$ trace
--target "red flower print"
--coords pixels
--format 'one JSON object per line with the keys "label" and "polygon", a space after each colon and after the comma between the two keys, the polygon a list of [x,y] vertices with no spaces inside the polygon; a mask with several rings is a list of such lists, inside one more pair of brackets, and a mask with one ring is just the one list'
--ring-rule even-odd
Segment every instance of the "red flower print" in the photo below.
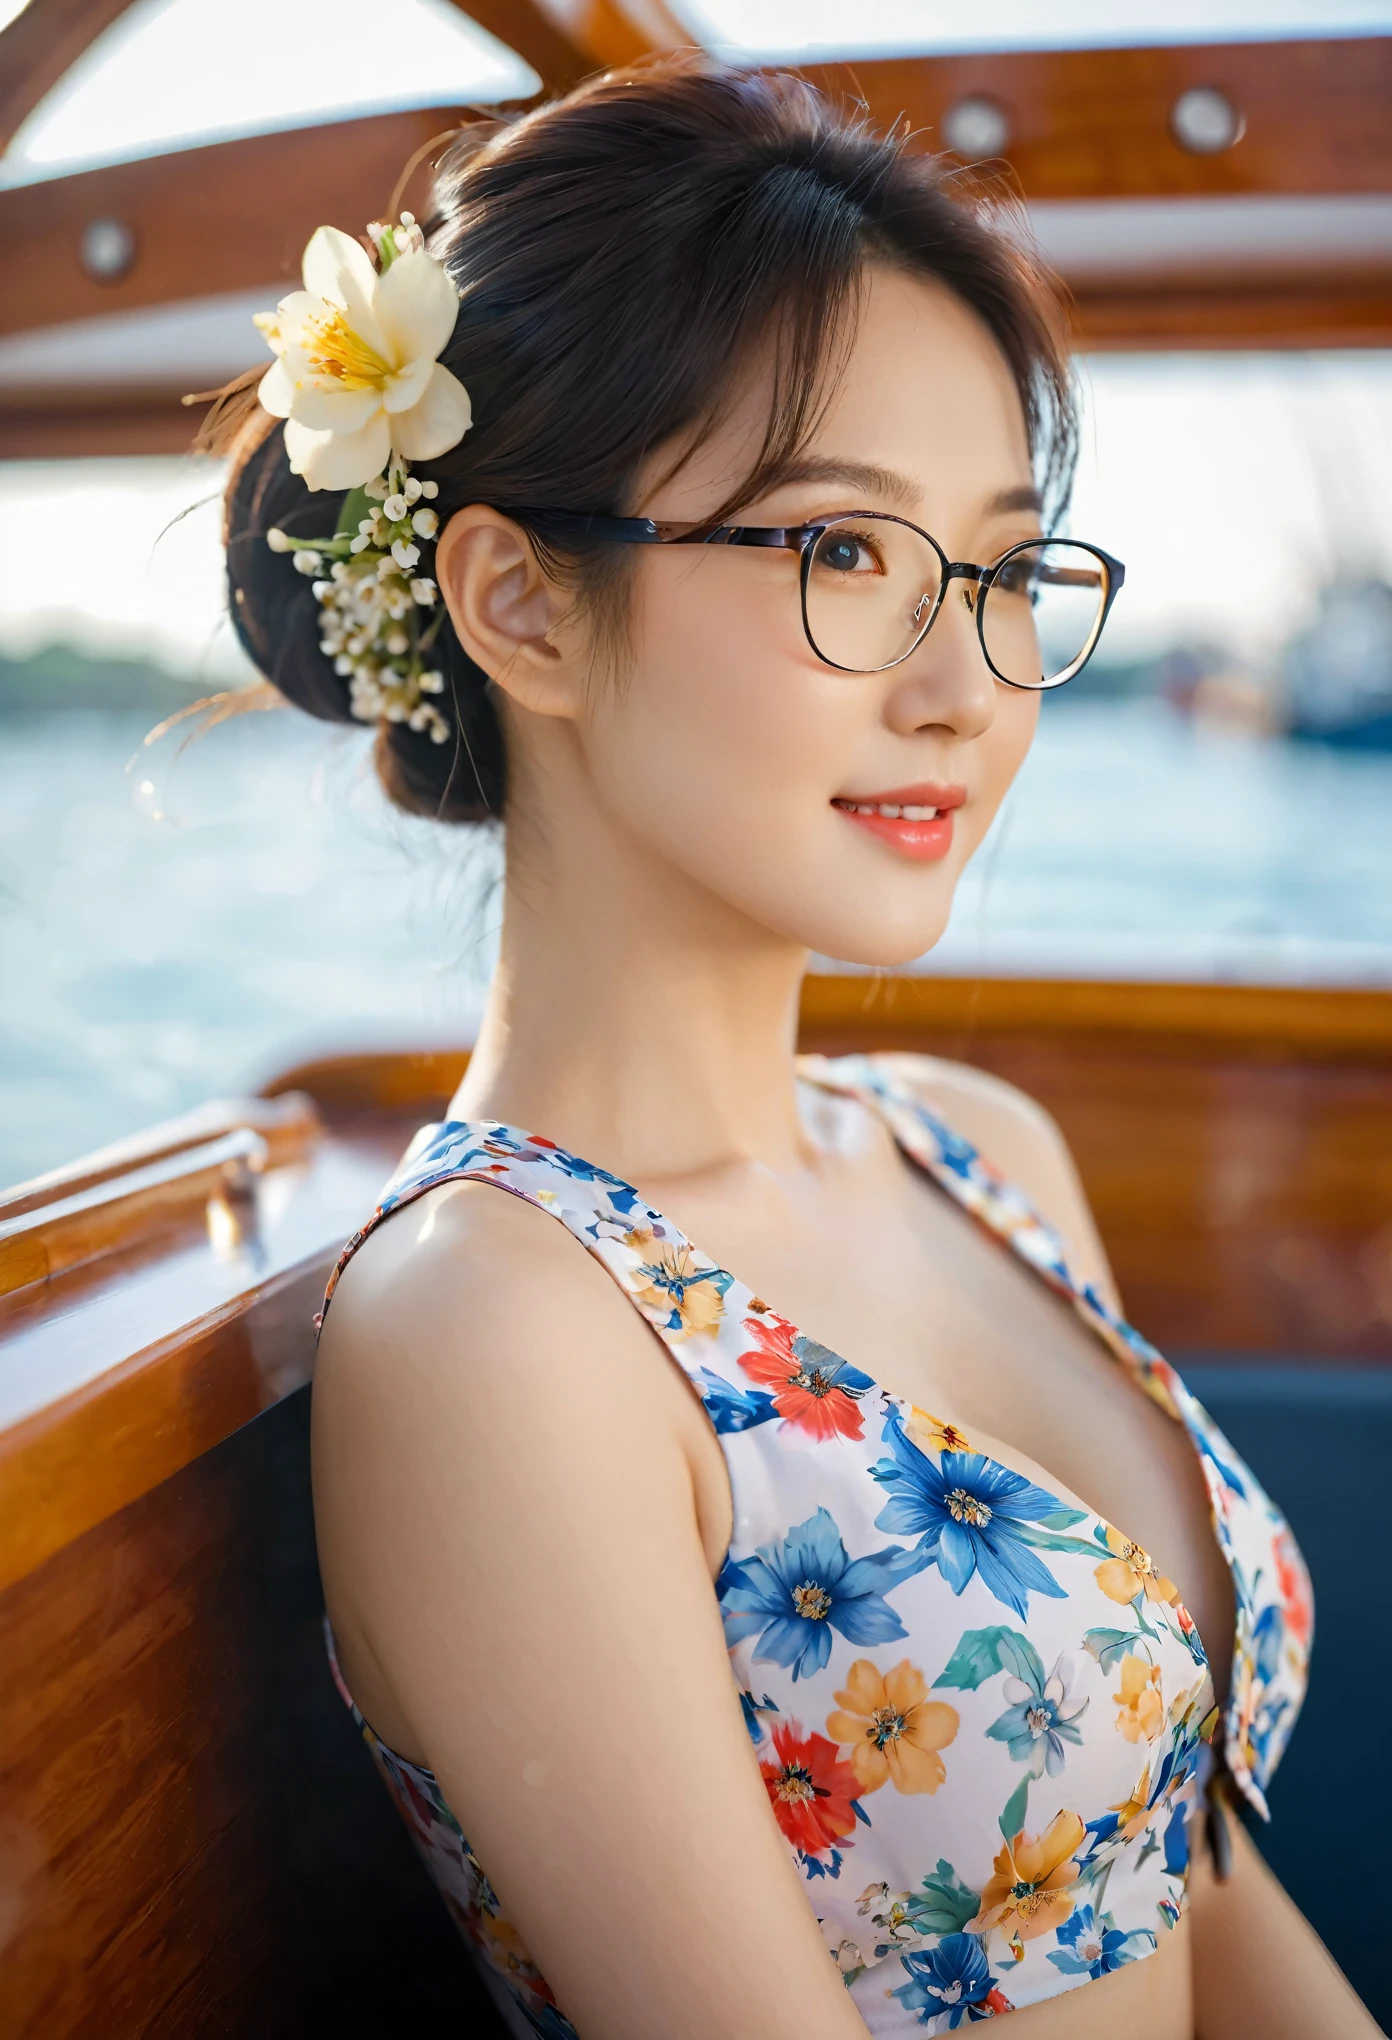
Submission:
{"label": "red flower print", "polygon": [[857,1818],[853,1803],[859,1788],[852,1766],[841,1759],[836,1745],[815,1732],[806,1733],[797,1721],[776,1722],[770,1729],[777,1760],[763,1759],[760,1768],[776,1818],[787,1839],[808,1858],[825,1854],[854,1830]]}
{"label": "red flower print", "polygon": [[788,1424],[819,1441],[841,1438],[860,1440],[863,1435],[863,1421],[856,1401],[872,1384],[871,1379],[826,1348],[799,1333],[790,1322],[770,1312],[763,1318],[745,1318],[743,1327],[760,1349],[739,1355],[739,1364],[754,1381],[773,1394],[775,1409]]}
{"label": "red flower print", "polygon": [[1285,1626],[1294,1643],[1302,1650],[1308,1647],[1313,1629],[1313,1606],[1308,1572],[1289,1528],[1283,1525],[1276,1541],[1275,1561],[1284,1609]]}

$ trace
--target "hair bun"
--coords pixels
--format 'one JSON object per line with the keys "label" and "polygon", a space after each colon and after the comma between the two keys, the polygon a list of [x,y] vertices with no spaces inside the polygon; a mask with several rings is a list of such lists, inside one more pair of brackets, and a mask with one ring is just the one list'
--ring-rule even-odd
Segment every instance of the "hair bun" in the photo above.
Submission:
{"label": "hair bun", "polygon": [[[258,420],[248,430],[258,435],[236,463],[228,490],[226,542],[230,616],[239,641],[255,666],[287,700],[322,720],[355,724],[349,684],[321,649],[323,615],[309,579],[294,567],[292,552],[272,550],[266,536],[274,527],[306,540],[334,529],[346,494],[311,490],[291,470],[279,422]],[[380,722],[375,754],[376,769],[391,800],[408,811],[448,821],[471,822],[502,814],[502,746],[484,675],[467,658],[444,617],[435,653],[446,682],[444,692],[433,698],[452,735],[443,744],[404,723]]]}

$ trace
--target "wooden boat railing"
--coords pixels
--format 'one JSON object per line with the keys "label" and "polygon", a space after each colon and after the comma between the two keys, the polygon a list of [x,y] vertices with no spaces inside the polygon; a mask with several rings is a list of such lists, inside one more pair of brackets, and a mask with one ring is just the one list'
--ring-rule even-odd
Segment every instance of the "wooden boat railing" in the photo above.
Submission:
{"label": "wooden boat railing", "polygon": [[[0,1197],[0,1663],[24,1673],[0,1680],[0,2024],[6,2036],[299,2033],[373,2014],[383,2023],[471,2005],[465,2030],[493,2033],[444,1916],[422,1883],[323,1669],[308,1482],[307,1411],[315,1313],[328,1270],[418,1124],[441,1114],[467,1059],[461,1047],[331,1057],[280,1073],[259,1097],[214,1104]],[[1392,1361],[1392,993],[814,976],[804,992],[803,1044],[822,1051],[906,1047],[971,1060],[1021,1083],[1055,1113],[1072,1143],[1132,1313],[1168,1347],[1256,1362],[1275,1354],[1370,1365]]]}

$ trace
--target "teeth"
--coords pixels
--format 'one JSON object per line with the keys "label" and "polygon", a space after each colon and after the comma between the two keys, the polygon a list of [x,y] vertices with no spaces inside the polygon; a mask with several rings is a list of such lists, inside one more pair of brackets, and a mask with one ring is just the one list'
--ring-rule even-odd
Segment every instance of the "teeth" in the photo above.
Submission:
{"label": "teeth", "polygon": [[903,805],[891,803],[860,803],[845,801],[840,804],[853,813],[890,819],[903,819],[913,822],[926,822],[938,817],[940,810],[934,807],[912,804]]}

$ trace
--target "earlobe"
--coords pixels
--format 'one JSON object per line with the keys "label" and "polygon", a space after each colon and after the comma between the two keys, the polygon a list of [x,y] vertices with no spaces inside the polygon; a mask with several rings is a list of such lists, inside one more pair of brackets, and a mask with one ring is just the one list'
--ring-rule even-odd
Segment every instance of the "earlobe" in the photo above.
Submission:
{"label": "earlobe", "polygon": [[452,516],[441,535],[436,553],[436,572],[442,596],[459,640],[469,657],[521,706],[539,714],[572,716],[579,698],[566,652],[553,640],[566,606],[563,595],[546,576],[523,529],[487,506],[470,506]]}

